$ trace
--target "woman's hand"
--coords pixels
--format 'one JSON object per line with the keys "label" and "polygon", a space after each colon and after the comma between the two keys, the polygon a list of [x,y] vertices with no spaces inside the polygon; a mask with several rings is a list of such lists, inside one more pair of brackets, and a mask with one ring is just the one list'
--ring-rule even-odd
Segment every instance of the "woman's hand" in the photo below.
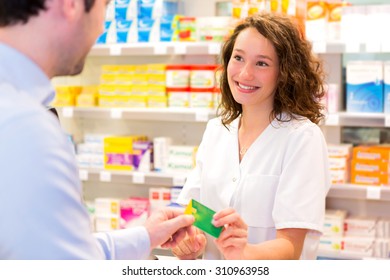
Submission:
{"label": "woman's hand", "polygon": [[224,255],[225,259],[245,259],[244,255],[244,251],[247,245],[247,237],[248,235],[247,230],[248,228],[246,224],[235,210],[231,208],[227,208],[218,212],[214,215],[214,219],[213,223],[215,227],[225,226],[219,237],[215,242],[220,252]]}
{"label": "woman's hand", "polygon": [[202,254],[205,248],[206,244],[206,239],[205,234],[195,227],[193,231],[195,233],[193,234],[187,233],[187,235],[178,245],[173,248],[172,247],[172,252],[174,255],[180,259],[185,260],[193,260],[195,259]]}

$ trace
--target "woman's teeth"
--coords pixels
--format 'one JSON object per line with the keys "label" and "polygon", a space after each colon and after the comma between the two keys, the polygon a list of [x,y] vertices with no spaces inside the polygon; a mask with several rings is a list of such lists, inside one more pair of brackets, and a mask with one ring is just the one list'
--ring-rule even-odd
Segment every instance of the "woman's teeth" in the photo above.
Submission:
{"label": "woman's teeth", "polygon": [[247,86],[240,83],[238,83],[238,86],[243,89],[248,90],[253,90],[257,88],[258,87],[251,86]]}

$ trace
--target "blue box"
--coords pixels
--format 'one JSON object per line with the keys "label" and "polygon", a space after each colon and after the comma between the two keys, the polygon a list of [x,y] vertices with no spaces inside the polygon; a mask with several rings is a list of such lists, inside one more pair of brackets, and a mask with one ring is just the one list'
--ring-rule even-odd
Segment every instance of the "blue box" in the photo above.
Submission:
{"label": "blue box", "polygon": [[362,112],[379,113],[383,112],[384,97],[383,90],[383,63],[380,61],[353,61],[347,63],[346,90],[346,108],[347,112]]}

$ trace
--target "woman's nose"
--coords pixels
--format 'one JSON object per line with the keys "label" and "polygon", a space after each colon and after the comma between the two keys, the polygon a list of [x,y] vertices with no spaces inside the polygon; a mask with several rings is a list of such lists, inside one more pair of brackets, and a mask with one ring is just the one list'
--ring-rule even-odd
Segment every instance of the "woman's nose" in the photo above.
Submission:
{"label": "woman's nose", "polygon": [[254,77],[254,71],[253,67],[249,64],[245,64],[243,68],[242,67],[240,75],[242,79],[248,80],[252,80]]}

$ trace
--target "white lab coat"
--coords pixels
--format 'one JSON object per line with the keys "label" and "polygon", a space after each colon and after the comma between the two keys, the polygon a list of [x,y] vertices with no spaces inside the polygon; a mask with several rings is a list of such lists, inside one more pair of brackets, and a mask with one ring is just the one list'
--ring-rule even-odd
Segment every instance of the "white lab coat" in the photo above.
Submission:
{"label": "white lab coat", "polygon": [[[229,125],[229,130],[222,125],[219,117],[209,121],[197,154],[196,168],[191,172],[177,201],[182,204],[187,204],[189,199],[194,198],[216,211],[232,206],[241,216],[248,226],[248,242],[253,244],[276,238],[276,229],[291,228],[300,228],[309,229],[309,233],[306,237],[301,259],[315,259],[320,235],[322,229],[325,209],[325,200],[330,184],[327,149],[325,140],[319,127],[306,119],[283,122],[273,121],[254,142],[247,151],[240,164],[239,161],[238,132],[239,117]],[[204,259],[219,259],[223,258],[214,243],[211,236],[206,235],[208,240]]]}

